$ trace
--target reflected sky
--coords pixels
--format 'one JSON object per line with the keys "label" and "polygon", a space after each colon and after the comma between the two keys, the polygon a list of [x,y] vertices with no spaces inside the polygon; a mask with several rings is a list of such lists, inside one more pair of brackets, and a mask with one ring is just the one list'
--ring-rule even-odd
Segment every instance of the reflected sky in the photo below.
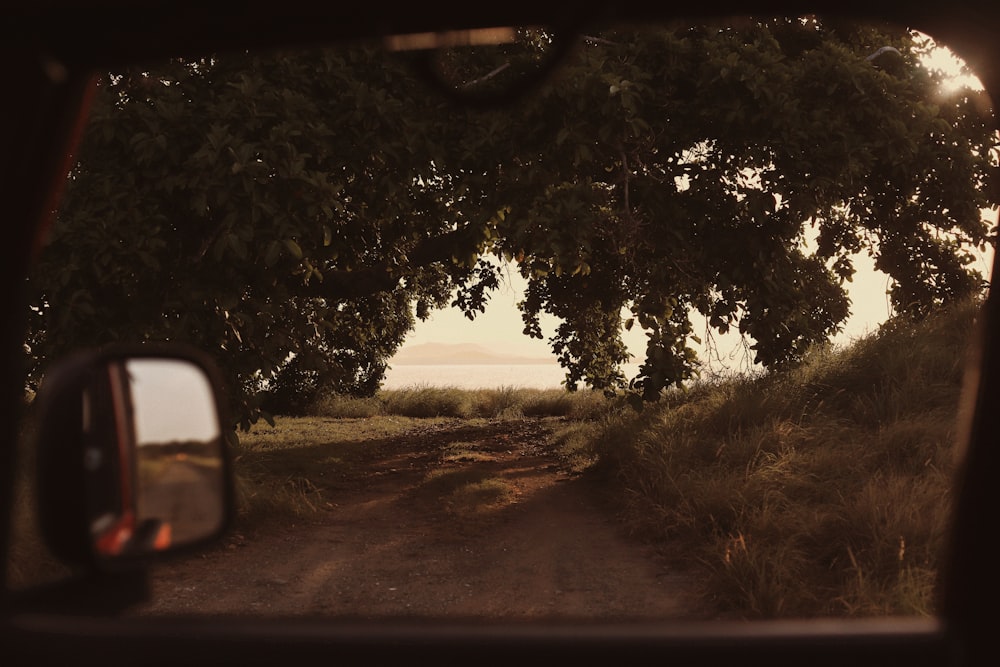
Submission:
{"label": "reflected sky", "polygon": [[138,444],[194,440],[209,440],[219,436],[220,432],[214,397],[210,383],[201,370],[188,362],[174,359],[135,359],[125,362],[132,388]]}

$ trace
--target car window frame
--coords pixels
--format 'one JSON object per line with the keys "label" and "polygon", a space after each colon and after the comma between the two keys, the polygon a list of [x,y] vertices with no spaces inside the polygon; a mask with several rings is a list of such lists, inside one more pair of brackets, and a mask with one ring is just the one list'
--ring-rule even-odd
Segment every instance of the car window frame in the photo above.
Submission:
{"label": "car window frame", "polygon": [[[987,604],[998,599],[1000,577],[991,562],[990,537],[998,502],[992,475],[999,471],[1000,420],[995,417],[1000,391],[1000,306],[991,293],[983,308],[978,380],[970,390],[971,412],[966,453],[959,477],[949,559],[943,569],[942,611],[939,618],[694,624],[674,626],[523,626],[482,627],[256,621],[224,619],[215,622],[175,620],[142,621],[21,614],[4,604],[0,635],[16,648],[78,654],[99,646],[124,659],[152,650],[165,659],[183,657],[195,642],[208,654],[233,650],[247,659],[336,647],[343,657],[371,658],[428,655],[483,659],[484,650],[497,661],[529,650],[581,656],[639,656],[655,651],[698,664],[768,656],[781,665],[827,653],[830,661],[875,664],[888,658],[913,664],[965,663],[990,654],[992,621]],[[117,64],[142,62],[177,53],[179,34],[185,50],[283,46],[377,36],[386,32],[418,32],[443,27],[481,27],[506,23],[556,23],[568,9],[519,2],[496,8],[435,14],[430,8],[391,9],[375,4],[348,16],[335,8],[317,9],[310,3],[284,3],[278,8],[252,8],[236,16],[213,4],[197,15],[186,2],[167,9],[154,3],[138,3],[128,11],[112,3],[51,3],[15,8],[8,15],[23,29],[14,35],[6,28],[2,69],[24,97],[4,111],[6,154],[14,156],[0,173],[2,192],[11,220],[26,222],[12,225],[0,276],[13,286],[24,275],[58,195],[59,181],[83,121],[92,72]],[[948,44],[970,64],[994,98],[1000,96],[1000,49],[995,42],[998,11],[982,0],[958,0],[945,7],[920,1],[899,9],[868,3],[799,2],[701,3],[701,16],[725,16],[736,12],[787,13],[806,4],[810,12],[906,22]],[[9,318],[1,338],[4,406],[19,404],[17,348],[24,328],[19,315],[24,295],[17,288],[7,295]],[[0,433],[2,504],[0,555],[6,559],[17,421],[6,419]],[[631,7],[611,12],[613,18],[653,19],[654,10]],[[587,16],[590,7],[575,5],[577,16]],[[608,18],[600,8],[588,16]],[[27,129],[19,137],[8,128]]]}

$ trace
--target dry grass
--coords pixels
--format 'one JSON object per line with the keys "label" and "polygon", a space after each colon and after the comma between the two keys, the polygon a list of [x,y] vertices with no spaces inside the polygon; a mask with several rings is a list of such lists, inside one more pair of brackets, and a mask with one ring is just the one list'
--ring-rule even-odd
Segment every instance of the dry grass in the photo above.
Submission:
{"label": "dry grass", "polygon": [[416,385],[411,387],[381,391],[373,398],[357,398],[335,395],[322,396],[310,407],[309,415],[334,418],[361,418],[388,415],[418,418],[451,417],[455,418],[516,419],[527,417],[565,417],[579,420],[600,418],[617,405],[599,392],[586,391],[570,392],[560,389],[543,389],[505,387],[474,389],[464,389],[444,386]]}
{"label": "dry grass", "polygon": [[723,613],[742,617],[794,617],[933,613],[935,573],[942,554],[950,508],[960,391],[967,350],[978,306],[969,304],[914,327],[891,326],[842,350],[818,350],[800,367],[781,374],[752,376],[695,387],[636,417],[623,417],[611,424],[595,441],[602,463],[622,481],[622,510],[633,532],[659,544],[675,562],[707,573],[711,597]]}

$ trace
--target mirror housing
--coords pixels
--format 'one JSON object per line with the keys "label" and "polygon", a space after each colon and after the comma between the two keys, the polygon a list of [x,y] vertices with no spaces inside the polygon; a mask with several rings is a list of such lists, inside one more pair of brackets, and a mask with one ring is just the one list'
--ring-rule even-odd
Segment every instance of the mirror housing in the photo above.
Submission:
{"label": "mirror housing", "polygon": [[56,365],[44,379],[39,391],[38,472],[39,519],[42,535],[55,557],[110,573],[149,563],[152,558],[200,547],[217,539],[229,525],[233,512],[232,481],[223,428],[225,424],[217,370],[207,357],[186,347],[113,348],[77,354]]}

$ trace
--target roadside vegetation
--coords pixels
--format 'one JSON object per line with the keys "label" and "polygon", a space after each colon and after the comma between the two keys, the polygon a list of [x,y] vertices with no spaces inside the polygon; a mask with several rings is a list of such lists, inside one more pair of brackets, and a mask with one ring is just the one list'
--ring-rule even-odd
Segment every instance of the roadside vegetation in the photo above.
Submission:
{"label": "roadside vegetation", "polygon": [[917,325],[890,325],[842,350],[818,349],[795,370],[697,386],[636,418],[620,417],[593,442],[602,464],[620,485],[622,514],[635,535],[661,546],[674,562],[707,573],[707,593],[718,608],[746,617],[933,614],[935,579],[946,536],[956,459],[957,419],[963,373],[978,306],[971,302]]}
{"label": "roadside vegetation", "polygon": [[312,415],[326,417],[369,417],[383,415],[394,415],[418,418],[446,417],[479,418],[563,417],[580,420],[592,419],[601,416],[612,407],[601,392],[591,391],[569,392],[559,389],[540,389],[505,387],[472,390],[449,387],[417,386],[379,392],[374,398],[355,398],[338,395],[326,395],[316,400],[309,411]]}
{"label": "roadside vegetation", "polygon": [[963,371],[978,304],[970,302],[917,325],[891,324],[843,349],[818,348],[795,369],[697,384],[637,413],[595,391],[575,393],[506,388],[487,390],[423,387],[381,392],[372,400],[327,396],[314,403],[311,417],[280,418],[276,428],[257,428],[242,437],[238,457],[244,507],[254,514],[305,512],[322,504],[321,482],[309,475],[319,456],[350,467],[380,438],[407,437],[416,429],[462,420],[468,424],[531,418],[547,420],[552,451],[590,474],[602,475],[617,501],[622,521],[636,538],[655,544],[674,565],[704,575],[706,600],[727,615],[749,618],[933,614],[936,576],[946,535],[956,457],[957,419]]}
{"label": "roadside vegetation", "polygon": [[[639,412],[600,393],[504,388],[476,391],[424,386],[381,392],[369,399],[322,396],[303,417],[278,417],[274,426],[257,425],[233,446],[239,512],[236,532],[263,530],[273,521],[306,520],[329,507],[330,489],[363,477],[374,452],[403,438],[435,450],[441,461],[472,460],[477,454],[476,437],[495,438],[524,429],[566,469],[595,476],[612,497],[623,525],[639,540],[655,545],[671,565],[704,581],[704,602],[727,617],[752,618],[934,614],[936,578],[945,543],[956,463],[961,385],[978,306],[970,301],[916,325],[891,324],[843,349],[815,348],[803,364],[786,370],[705,382],[671,393]],[[34,578],[40,567],[52,571],[23,513],[17,525],[11,575],[14,585]],[[449,505],[461,516],[474,515],[475,503],[500,502],[507,491],[495,479],[477,478],[449,490]],[[31,505],[29,484],[18,491],[21,507]]]}

